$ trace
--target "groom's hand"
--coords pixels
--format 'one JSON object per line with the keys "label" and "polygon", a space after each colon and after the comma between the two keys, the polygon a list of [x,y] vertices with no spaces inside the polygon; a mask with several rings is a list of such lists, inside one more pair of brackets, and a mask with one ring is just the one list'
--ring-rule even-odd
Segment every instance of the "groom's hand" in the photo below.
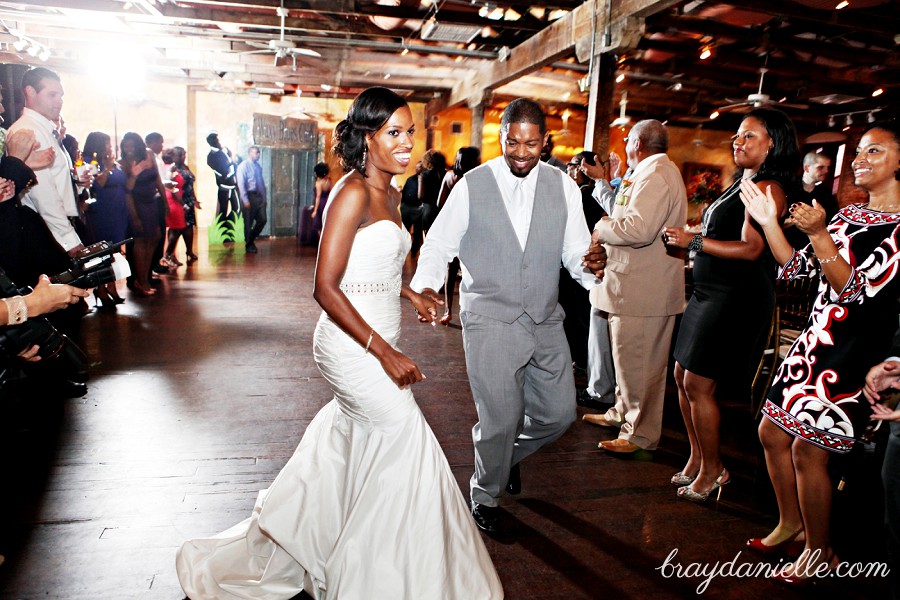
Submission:
{"label": "groom's hand", "polygon": [[444,304],[443,300],[437,292],[429,288],[424,288],[420,294],[415,295],[410,299],[417,313],[420,322],[427,323],[434,325],[437,313],[437,307]]}
{"label": "groom's hand", "polygon": [[607,259],[607,255],[605,247],[596,239],[592,239],[592,243],[583,257],[583,263],[599,280],[603,280]]}

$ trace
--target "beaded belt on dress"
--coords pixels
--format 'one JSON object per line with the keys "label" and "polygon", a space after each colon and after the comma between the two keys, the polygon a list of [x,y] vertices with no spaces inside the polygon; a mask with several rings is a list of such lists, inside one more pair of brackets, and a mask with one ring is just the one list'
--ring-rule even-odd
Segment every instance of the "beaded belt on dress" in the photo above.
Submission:
{"label": "beaded belt on dress", "polygon": [[401,276],[398,275],[394,280],[389,281],[367,282],[342,282],[339,287],[344,294],[351,295],[382,295],[399,296],[402,285]]}

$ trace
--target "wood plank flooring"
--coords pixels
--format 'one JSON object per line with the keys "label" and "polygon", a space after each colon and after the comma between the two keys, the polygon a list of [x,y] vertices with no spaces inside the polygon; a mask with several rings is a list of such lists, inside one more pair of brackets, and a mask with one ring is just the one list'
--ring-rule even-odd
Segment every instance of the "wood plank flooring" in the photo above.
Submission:
{"label": "wood plank flooring", "polygon": [[[245,257],[242,247],[203,250],[200,262],[165,277],[158,297],[140,300],[122,290],[128,300],[114,313],[94,312],[84,318],[83,346],[93,361],[88,395],[56,403],[38,398],[1,407],[3,465],[0,599],[182,599],[174,568],[174,552],[185,539],[219,532],[248,516],[258,490],[267,486],[290,456],[312,417],[331,397],[312,360],[312,334],[320,311],[311,296],[315,249],[297,247],[292,239],[260,240],[258,255]],[[723,409],[725,456],[734,478],[719,505],[699,506],[677,500],[668,479],[685,461],[686,444],[675,398],[668,398],[664,441],[652,461],[621,460],[605,455],[596,444],[612,434],[579,421],[559,440],[522,464],[523,494],[503,499],[508,522],[517,532],[509,540],[486,540],[509,599],[687,598],[696,596],[704,577],[675,577],[658,568],[676,548],[675,562],[709,564],[734,559],[747,538],[764,534],[774,522],[772,501],[753,421],[745,407],[726,404]],[[405,308],[402,348],[419,363],[428,379],[413,390],[467,497],[472,465],[471,428],[476,418],[466,378],[460,328],[422,327]],[[837,499],[835,540],[842,557],[850,561],[883,560],[877,480],[877,457],[869,457],[853,469],[849,495]],[[702,596],[714,598],[792,598],[800,595],[761,578],[718,577]],[[850,598],[886,596],[883,578],[831,579],[825,588]],[[758,563],[758,558],[741,551],[736,563]]]}

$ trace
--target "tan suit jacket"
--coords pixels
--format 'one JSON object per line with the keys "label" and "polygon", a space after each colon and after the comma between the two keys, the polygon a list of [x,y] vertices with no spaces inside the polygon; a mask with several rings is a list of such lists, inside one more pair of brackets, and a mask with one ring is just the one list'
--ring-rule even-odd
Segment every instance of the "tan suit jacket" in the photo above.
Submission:
{"label": "tan suit jacket", "polygon": [[661,238],[663,227],[685,227],[687,205],[686,190],[679,170],[665,154],[658,154],[645,158],[636,169],[631,184],[620,189],[612,215],[604,218],[594,226],[608,254],[605,276],[589,293],[592,306],[609,313],[632,316],[663,316],[680,314],[684,309],[684,258],[669,254]]}

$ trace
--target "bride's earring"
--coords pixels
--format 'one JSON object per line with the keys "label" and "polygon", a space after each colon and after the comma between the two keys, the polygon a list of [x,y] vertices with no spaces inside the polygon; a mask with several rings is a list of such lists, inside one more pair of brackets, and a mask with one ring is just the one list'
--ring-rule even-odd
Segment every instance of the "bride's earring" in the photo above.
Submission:
{"label": "bride's earring", "polygon": [[365,166],[367,159],[367,144],[364,148],[363,152],[362,161],[363,166]]}

